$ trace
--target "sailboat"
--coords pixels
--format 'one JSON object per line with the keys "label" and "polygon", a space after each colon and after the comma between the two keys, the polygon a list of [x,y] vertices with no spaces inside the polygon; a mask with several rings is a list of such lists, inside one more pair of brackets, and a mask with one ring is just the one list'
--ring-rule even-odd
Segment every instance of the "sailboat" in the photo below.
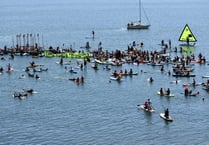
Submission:
{"label": "sailboat", "polygon": [[[127,29],[148,29],[150,26],[150,24],[142,24],[141,19],[141,8],[142,8],[141,4],[141,0],[139,0],[139,21],[135,22],[131,22],[127,24]],[[147,17],[145,12],[146,19],[148,20],[149,23],[149,21]]]}
{"label": "sailboat", "polygon": [[[182,31],[182,32],[179,38],[179,41],[183,42],[187,42],[183,44],[179,44],[182,46],[194,46],[196,41],[197,41],[197,40],[193,34],[189,26],[187,25],[189,24],[186,24],[183,30]],[[193,42],[193,44],[190,44],[190,42]]]}

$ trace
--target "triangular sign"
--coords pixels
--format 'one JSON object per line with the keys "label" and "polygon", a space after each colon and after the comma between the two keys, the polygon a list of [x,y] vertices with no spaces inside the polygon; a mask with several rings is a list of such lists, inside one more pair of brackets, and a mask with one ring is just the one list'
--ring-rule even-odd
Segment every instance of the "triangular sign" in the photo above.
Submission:
{"label": "triangular sign", "polygon": [[188,25],[189,24],[186,24],[179,38],[179,41],[188,42],[196,42],[197,41],[191,30]]}

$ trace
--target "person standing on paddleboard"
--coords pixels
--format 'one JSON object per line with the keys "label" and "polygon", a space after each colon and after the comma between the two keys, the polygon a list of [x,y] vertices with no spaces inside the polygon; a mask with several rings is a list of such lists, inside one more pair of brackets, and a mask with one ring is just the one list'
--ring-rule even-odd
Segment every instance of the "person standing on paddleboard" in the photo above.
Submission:
{"label": "person standing on paddleboard", "polygon": [[167,108],[164,113],[164,116],[167,118],[169,118],[169,109]]}

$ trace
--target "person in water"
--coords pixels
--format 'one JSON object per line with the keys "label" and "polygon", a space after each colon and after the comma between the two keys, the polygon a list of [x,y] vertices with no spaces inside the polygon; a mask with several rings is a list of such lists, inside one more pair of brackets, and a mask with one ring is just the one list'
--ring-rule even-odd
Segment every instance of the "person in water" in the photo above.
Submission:
{"label": "person in water", "polygon": [[168,118],[169,118],[169,109],[167,109],[169,108],[165,109],[164,114],[165,117]]}

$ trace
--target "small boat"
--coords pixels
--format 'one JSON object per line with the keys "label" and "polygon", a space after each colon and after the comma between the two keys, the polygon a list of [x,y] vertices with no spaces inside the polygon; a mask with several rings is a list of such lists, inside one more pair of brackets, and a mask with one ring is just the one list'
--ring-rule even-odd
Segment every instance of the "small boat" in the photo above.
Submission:
{"label": "small boat", "polygon": [[141,105],[137,105],[139,109],[141,109],[147,112],[150,112],[151,113],[156,111],[152,108],[150,109],[145,108],[145,105],[143,104]]}
{"label": "small boat", "polygon": [[173,119],[171,116],[167,117],[166,118],[164,113],[160,113],[160,117],[166,121],[171,121],[172,123]]}
{"label": "small boat", "polygon": [[166,94],[161,95],[159,90],[157,93],[157,94],[161,96],[172,97],[176,96],[173,94],[168,94],[170,95]]}

